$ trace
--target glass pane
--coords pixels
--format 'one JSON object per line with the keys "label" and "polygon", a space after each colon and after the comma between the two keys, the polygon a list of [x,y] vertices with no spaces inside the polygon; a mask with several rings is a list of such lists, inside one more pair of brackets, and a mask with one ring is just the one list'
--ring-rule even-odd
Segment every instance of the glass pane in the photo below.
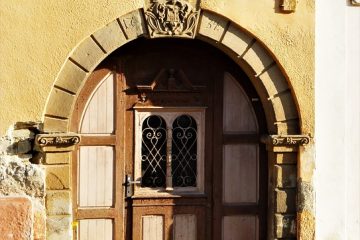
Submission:
{"label": "glass pane", "polygon": [[81,240],[112,240],[113,238],[113,221],[109,219],[85,219],[79,221],[79,228],[78,232],[79,238]]}
{"label": "glass pane", "polygon": [[224,104],[223,113],[223,128],[225,133],[255,132],[257,132],[257,122],[251,103],[248,98],[246,94],[238,82],[230,74],[226,73],[224,79],[224,93],[223,106]]}
{"label": "glass pane", "polygon": [[191,116],[187,115],[181,115],[175,119],[173,123],[172,142],[172,175],[173,187],[195,187],[197,183],[196,184],[197,172],[197,125],[195,120]]}
{"label": "glass pane", "polygon": [[243,239],[246,240],[258,240],[258,220],[257,216],[243,216],[237,215],[239,216],[225,216],[223,219],[223,240]]}
{"label": "glass pane", "polygon": [[166,131],[166,124],[163,118],[159,116],[154,115],[149,117],[144,120],[142,127],[142,136],[141,159],[142,163],[141,166],[142,176],[141,187],[150,187],[154,188],[161,187],[165,187],[166,183],[166,142],[167,138]]}
{"label": "glass pane", "polygon": [[223,201],[226,203],[256,203],[258,199],[258,172],[257,168],[258,164],[258,144],[240,144],[238,145],[225,145],[223,151],[224,151],[223,166]]}
{"label": "glass pane", "polygon": [[113,186],[114,152],[114,148],[107,146],[84,146],[80,147],[79,162],[78,170],[79,174],[79,205],[82,207],[88,207],[111,206],[113,205]]}
{"label": "glass pane", "polygon": [[109,134],[114,132],[114,75],[110,73],[106,78],[95,91],[90,100],[83,116],[80,133],[104,134]]}

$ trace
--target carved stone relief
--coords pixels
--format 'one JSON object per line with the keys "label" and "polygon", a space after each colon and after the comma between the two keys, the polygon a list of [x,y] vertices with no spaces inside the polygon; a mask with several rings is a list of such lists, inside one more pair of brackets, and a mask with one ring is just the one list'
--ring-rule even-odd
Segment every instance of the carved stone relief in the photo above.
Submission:
{"label": "carved stone relief", "polygon": [[305,145],[309,144],[310,140],[309,136],[303,135],[269,135],[267,136],[262,136],[261,140],[263,143],[275,146],[294,146]]}
{"label": "carved stone relief", "polygon": [[172,37],[172,36],[188,38],[194,38],[195,34],[196,26],[198,21],[199,11],[197,10],[187,2],[183,0],[152,0],[150,5],[145,12],[146,19],[150,35],[151,38],[160,37]]}
{"label": "carved stone relief", "polygon": [[55,151],[60,151],[64,152],[67,151],[71,151],[73,150],[75,145],[77,145],[80,141],[80,136],[76,134],[67,133],[69,134],[67,134],[57,133],[55,134],[40,134],[36,135],[35,142],[36,148],[41,151],[45,152],[52,151],[57,152]]}

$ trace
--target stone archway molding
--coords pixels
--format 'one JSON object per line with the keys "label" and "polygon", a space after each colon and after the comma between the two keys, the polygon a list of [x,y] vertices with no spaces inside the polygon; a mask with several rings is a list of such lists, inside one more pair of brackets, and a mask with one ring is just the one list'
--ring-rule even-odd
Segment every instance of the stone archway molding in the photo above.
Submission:
{"label": "stone archway molding", "polygon": [[[219,48],[231,57],[248,75],[259,94],[266,113],[269,132],[273,134],[297,134],[299,130],[299,118],[296,104],[289,84],[275,59],[262,43],[231,21],[219,15],[206,11],[202,11],[194,27],[194,36],[183,34],[188,38],[194,37],[209,43]],[[139,9],[119,17],[83,40],[71,53],[59,73],[50,94],[44,114],[44,132],[67,132],[69,128],[69,121],[77,94],[85,82],[88,76],[102,60],[115,50],[128,42],[141,37],[185,37],[171,32],[161,35],[158,31],[155,35],[153,29],[148,25],[142,9]],[[150,35],[148,29],[152,31]]]}
{"label": "stone archway molding", "polygon": [[[73,134],[68,135],[71,116],[77,95],[86,81],[90,73],[111,53],[125,44],[140,37],[154,38],[163,37],[194,38],[207,42],[220,49],[230,57],[247,73],[259,95],[265,111],[269,134],[262,140],[267,144],[269,153],[269,173],[270,177],[269,198],[269,238],[290,238],[302,235],[298,231],[314,231],[313,227],[302,227],[301,223],[303,209],[296,209],[296,188],[302,189],[300,180],[297,175],[298,167],[297,162],[299,149],[310,141],[309,136],[299,135],[299,118],[296,102],[287,78],[271,52],[255,37],[227,18],[215,13],[189,7],[182,26],[166,25],[158,25],[155,6],[151,6],[147,9],[138,9],[119,17],[86,38],[73,50],[63,65],[56,79],[50,94],[44,114],[44,134],[38,138],[38,145],[42,145],[40,139],[50,139],[47,143],[50,147],[50,153],[43,146],[44,162],[47,166],[47,189],[50,193],[47,198],[47,209],[50,220],[58,219],[61,215],[65,225],[63,232],[67,236],[71,235],[71,209],[61,210],[53,209],[52,202],[61,198],[71,206],[70,175],[69,166],[70,152],[75,143],[71,143],[70,149],[63,149],[63,137],[78,137]],[[51,221],[48,227],[48,236],[56,232]],[[62,184],[57,184],[58,179]],[[176,1],[185,4],[181,0]],[[297,194],[303,195],[301,191]]]}

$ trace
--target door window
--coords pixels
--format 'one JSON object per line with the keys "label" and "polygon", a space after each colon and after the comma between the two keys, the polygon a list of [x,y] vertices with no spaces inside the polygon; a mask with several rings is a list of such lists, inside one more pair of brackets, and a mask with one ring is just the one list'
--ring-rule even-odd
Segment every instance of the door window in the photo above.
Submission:
{"label": "door window", "polygon": [[180,109],[172,108],[151,109],[146,108],[142,109],[136,109],[135,117],[137,122],[135,132],[136,143],[135,150],[135,179],[140,182],[140,186],[136,187],[135,194],[148,193],[159,193],[201,192],[203,191],[203,153],[204,147],[202,146],[204,139],[203,125],[204,123],[204,108],[178,108]]}

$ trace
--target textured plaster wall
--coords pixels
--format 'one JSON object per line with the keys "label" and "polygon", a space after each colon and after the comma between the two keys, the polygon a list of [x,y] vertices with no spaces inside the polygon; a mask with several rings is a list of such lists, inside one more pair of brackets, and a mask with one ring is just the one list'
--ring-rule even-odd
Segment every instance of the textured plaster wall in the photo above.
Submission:
{"label": "textured plaster wall", "polygon": [[[83,39],[114,19],[132,10],[143,6],[143,0],[76,0],[50,1],[26,0],[15,0],[13,1],[0,1],[0,64],[0,80],[1,84],[0,93],[1,110],[0,119],[0,136],[4,134],[7,128],[16,121],[41,121],[51,87],[66,57],[77,44]],[[313,109],[314,97],[313,83],[314,73],[314,0],[305,0],[299,1],[296,12],[289,14],[279,13],[279,1],[259,0],[229,0],[225,1],[207,0],[201,0],[201,7],[225,15],[253,34],[265,44],[275,56],[288,75],[298,101],[301,111],[303,133],[313,133],[314,123]]]}

